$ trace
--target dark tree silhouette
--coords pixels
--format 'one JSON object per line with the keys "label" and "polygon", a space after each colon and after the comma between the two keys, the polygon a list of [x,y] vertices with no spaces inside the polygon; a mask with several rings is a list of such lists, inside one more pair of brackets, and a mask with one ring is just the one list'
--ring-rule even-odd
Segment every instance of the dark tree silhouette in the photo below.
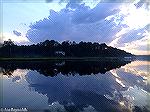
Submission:
{"label": "dark tree silhouette", "polygon": [[62,73],[64,75],[73,75],[77,74],[82,75],[88,75],[101,73],[103,74],[110,70],[117,68],[121,68],[120,67],[125,65],[131,62],[132,61],[117,60],[113,61],[115,60],[103,61],[105,60],[87,61],[83,61],[79,60],[73,61],[67,61],[61,60],[63,61],[57,60],[53,61],[49,61],[45,60],[47,61],[3,61],[3,63],[0,63],[1,68],[3,68],[3,74],[5,75],[9,75],[13,73],[11,72],[17,69],[26,69],[35,70],[42,74],[46,76],[54,76],[58,74],[58,73]]}
{"label": "dark tree silhouette", "polygon": [[72,42],[68,41],[64,41],[61,43],[58,42],[54,40],[46,40],[46,41],[31,45],[23,45],[19,46],[14,44],[14,42],[9,39],[8,41],[4,41],[4,43],[0,49],[0,57],[9,57],[11,58],[16,57],[14,58],[23,57],[33,57],[31,58],[40,57],[38,58],[47,57],[57,57],[61,56],[68,57],[117,57],[134,56],[130,53],[128,53],[122,50],[108,46],[104,43],[100,44],[95,42],[94,43],[90,42],[86,42],[80,41],[82,42],[77,43],[74,41]]}
{"label": "dark tree silhouette", "polygon": [[10,39],[7,40],[9,41],[4,41],[3,47],[4,46],[11,46],[15,45],[13,41]]}

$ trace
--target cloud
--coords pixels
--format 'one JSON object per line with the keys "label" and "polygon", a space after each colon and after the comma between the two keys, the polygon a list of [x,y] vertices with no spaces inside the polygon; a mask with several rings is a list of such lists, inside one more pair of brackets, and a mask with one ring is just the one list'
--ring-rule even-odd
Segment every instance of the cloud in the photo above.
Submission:
{"label": "cloud", "polygon": [[62,2],[75,3],[80,3],[85,0],[44,0],[48,3],[55,2],[63,3]]}
{"label": "cloud", "polygon": [[[127,29],[125,29],[119,32],[118,34],[118,38],[117,38],[110,43],[110,46],[116,47],[120,49],[124,50],[131,53],[141,55],[141,54],[145,55],[149,54],[150,56],[150,32],[149,32],[143,28],[142,29],[136,30],[127,31],[129,30]],[[120,32],[120,36],[119,34]]]}
{"label": "cloud", "polygon": [[79,40],[87,41],[91,41],[108,42],[112,41],[112,36],[116,33],[121,30],[121,27],[116,27],[116,23],[111,20],[106,20],[105,18],[116,13],[120,11],[120,10],[116,8],[120,5],[119,4],[111,3],[98,3],[96,7],[92,9],[88,6],[85,6],[85,4],[72,4],[74,5],[68,4],[65,8],[58,12],[53,11],[55,10],[50,10],[50,14],[48,18],[44,18],[43,20],[37,21],[29,26],[30,28],[27,32],[26,36],[30,39],[29,40],[36,43],[48,39],[54,39],[59,41],[68,40],[72,40],[81,41]]}
{"label": "cloud", "polygon": [[133,52],[132,53],[134,52],[134,54],[142,55],[140,54],[145,55],[149,54],[150,56],[150,32],[146,32],[142,35],[143,37],[143,38],[136,40],[135,40],[131,42],[124,43],[124,45],[120,46],[119,44],[117,45],[118,47],[119,48],[129,52]]}
{"label": "cloud", "polygon": [[21,36],[21,33],[15,30],[12,32],[17,36]]}
{"label": "cloud", "polygon": [[[133,4],[128,4],[128,6],[123,5],[120,9],[121,10],[118,15],[119,16],[112,16],[115,18],[115,22],[119,17],[119,24],[123,25],[123,24],[127,26],[127,27],[122,28],[122,30],[115,35],[113,36],[116,37],[109,45],[122,49],[128,52],[130,52],[134,54],[150,54],[149,49],[150,48],[148,42],[148,38],[150,38],[149,32],[150,30],[150,13],[146,6],[145,2],[139,1],[136,2],[142,4],[138,7]],[[124,17],[123,18],[121,21],[120,17]]]}
{"label": "cloud", "polygon": [[118,40],[118,44],[126,43],[130,42],[141,39],[145,36],[142,35],[145,33],[145,28],[140,29],[134,30],[134,29],[129,31],[126,33],[120,36],[123,37]]}
{"label": "cloud", "polygon": [[9,40],[7,39],[11,39],[14,43],[19,44],[31,44],[31,42],[29,42],[28,38],[24,36],[18,36],[14,34],[10,33],[3,32],[5,33],[1,34],[0,35],[0,43],[4,43],[2,42]]}
{"label": "cloud", "polygon": [[148,0],[137,0],[139,1],[134,4],[136,7],[136,8],[140,8],[144,5],[145,5],[147,10],[149,10],[150,8],[150,1]]}
{"label": "cloud", "polygon": [[[127,0],[122,1],[118,0],[112,1],[114,0],[103,0],[94,7],[92,8],[83,3],[84,0],[80,2],[79,0],[69,0],[69,1],[65,8],[64,8],[59,11],[50,10],[50,13],[48,17],[33,23],[29,26],[29,30],[27,31],[26,36],[30,41],[36,43],[49,39],[49,40],[53,39],[61,42],[62,41],[66,40],[77,41],[77,42],[82,41],[89,41],[103,43],[103,42],[108,44],[114,47],[117,47],[125,49],[129,49],[128,45],[131,43],[141,39],[145,37],[143,35],[147,30],[148,32],[150,15],[149,11],[146,6],[148,6],[141,0],[137,0],[133,2],[130,2]],[[131,50],[132,46],[130,46],[130,52],[132,52]],[[123,2],[127,2],[128,3],[123,3]]]}

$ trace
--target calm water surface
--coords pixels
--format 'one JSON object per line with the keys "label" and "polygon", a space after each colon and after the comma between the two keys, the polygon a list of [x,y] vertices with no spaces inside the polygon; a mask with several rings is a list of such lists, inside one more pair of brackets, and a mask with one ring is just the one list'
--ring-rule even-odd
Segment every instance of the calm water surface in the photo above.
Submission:
{"label": "calm water surface", "polygon": [[139,111],[148,112],[150,111],[150,71],[149,73],[150,65],[150,61],[146,60],[138,60],[130,62],[108,61],[104,62],[100,61],[71,61],[49,62],[2,62],[0,65],[0,71],[2,88],[2,92],[3,100],[2,98],[1,108],[27,108],[31,112],[94,112],[126,112],[130,111],[139,112]]}

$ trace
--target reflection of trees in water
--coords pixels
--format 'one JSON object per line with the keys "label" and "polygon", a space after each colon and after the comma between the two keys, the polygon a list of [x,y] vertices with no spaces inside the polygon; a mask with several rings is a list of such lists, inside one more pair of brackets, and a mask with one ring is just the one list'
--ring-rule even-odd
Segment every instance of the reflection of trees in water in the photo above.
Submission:
{"label": "reflection of trees in water", "polygon": [[[115,81],[111,76],[110,78],[105,74],[107,78],[107,81],[103,76],[101,79],[104,79],[107,86],[103,86],[106,85],[100,79],[102,89],[100,87],[102,94],[98,94],[95,92],[89,91],[85,91],[82,89],[80,89],[84,91],[76,90],[75,88],[72,92],[67,89],[67,87],[61,88],[61,83],[57,83],[59,87],[57,89],[55,86],[54,90],[50,89],[52,84],[52,80],[49,80],[49,86],[46,81],[45,83],[47,84],[43,85],[37,84],[34,85],[30,84],[30,87],[34,88],[34,90],[42,94],[46,94],[49,98],[48,102],[51,104],[51,102],[59,100],[61,105],[62,104],[63,104],[66,110],[76,109],[77,110],[87,107],[88,105],[92,105],[96,110],[105,112],[112,111],[120,111],[118,112],[124,111],[128,112],[128,110],[123,107],[120,106],[119,102],[124,101],[127,99],[123,98],[121,94],[114,95],[114,99],[110,99],[105,97],[102,91],[106,92],[107,93],[113,93],[113,91],[111,87],[113,84],[116,88],[117,86]],[[101,73],[105,73],[110,70],[113,69],[118,68],[130,62],[125,62],[115,61],[117,62],[109,61],[99,61],[101,62],[95,61],[54,61],[40,62],[35,61],[37,62],[5,62],[0,64],[0,66],[5,69],[1,69],[4,76],[5,75],[11,76],[14,70],[19,69],[26,69],[35,70],[42,74],[46,76],[52,76],[56,75],[61,72],[63,75],[67,75],[71,74],[74,75],[77,73],[80,75],[87,75]],[[141,108],[141,107],[137,106],[133,107],[133,112],[148,112],[147,108],[145,107]],[[67,100],[63,102],[64,98],[68,99],[67,98],[73,101],[75,105],[73,106],[68,106]],[[119,87],[115,89],[120,91]],[[118,100],[115,99],[119,97],[120,99]],[[67,83],[67,80],[64,81],[66,82],[64,85]],[[114,82],[110,83],[112,79],[113,81]],[[53,94],[50,92],[55,91]],[[71,90],[72,86],[71,85],[70,89]],[[61,102],[60,98],[61,99],[63,100]],[[91,83],[88,85],[92,85]],[[125,90],[128,88],[124,88]],[[83,85],[78,84],[81,86]],[[42,80],[43,79],[39,80],[42,81]]]}
{"label": "reflection of trees in water", "polygon": [[95,74],[99,73],[103,73],[103,74],[112,69],[118,68],[130,62],[126,61],[34,61],[30,62],[24,61],[16,61],[10,62],[4,61],[6,62],[0,63],[0,66],[5,69],[4,74],[3,72],[4,76],[6,74],[11,75],[13,71],[13,70],[20,69],[26,69],[35,70],[42,74],[46,76],[54,76],[58,74],[58,73],[62,73],[63,75],[67,75],[71,74],[73,75],[77,74],[82,75],[91,75],[92,73]]}

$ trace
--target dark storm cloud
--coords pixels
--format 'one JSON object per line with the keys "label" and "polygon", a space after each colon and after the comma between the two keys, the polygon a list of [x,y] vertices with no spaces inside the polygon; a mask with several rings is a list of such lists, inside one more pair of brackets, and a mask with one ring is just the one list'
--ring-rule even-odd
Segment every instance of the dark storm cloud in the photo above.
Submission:
{"label": "dark storm cloud", "polygon": [[21,36],[21,33],[15,30],[12,32],[17,36]]}
{"label": "dark storm cloud", "polygon": [[120,11],[116,8],[121,4],[109,3],[98,3],[96,7],[92,9],[84,4],[68,4],[65,8],[58,12],[53,11],[55,10],[50,10],[50,14],[48,18],[45,18],[30,25],[30,29],[28,31],[26,36],[33,42],[38,42],[43,41],[47,39],[54,39],[59,41],[68,40],[72,40],[81,41],[79,40],[87,41],[91,41],[108,42],[112,41],[112,35],[114,35],[123,28],[120,27],[122,26],[116,26],[115,22],[113,22],[113,19],[109,20],[105,20],[106,17],[114,14]]}

